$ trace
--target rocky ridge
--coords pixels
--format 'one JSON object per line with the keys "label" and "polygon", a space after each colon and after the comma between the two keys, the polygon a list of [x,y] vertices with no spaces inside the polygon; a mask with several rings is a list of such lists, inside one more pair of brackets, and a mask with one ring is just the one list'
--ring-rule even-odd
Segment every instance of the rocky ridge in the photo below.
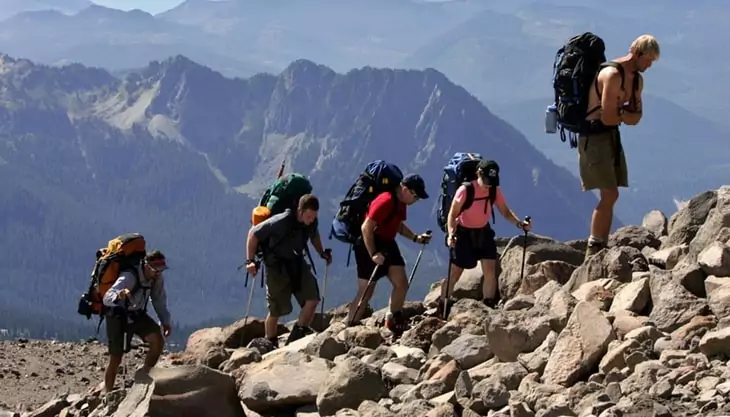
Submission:
{"label": "rocky ridge", "polygon": [[[344,328],[345,305],[331,310],[314,321],[319,332],[269,353],[258,338],[263,335],[263,320],[240,321],[223,328],[205,328],[190,336],[184,353],[168,355],[162,365],[146,374],[138,370],[132,387],[117,390],[103,401],[93,394],[56,398],[28,416],[245,416],[430,417],[445,416],[542,417],[717,416],[730,414],[730,217],[730,186],[699,194],[668,219],[658,211],[647,213],[641,226],[623,226],[612,235],[607,249],[583,260],[584,241],[560,242],[535,234],[527,237],[525,277],[520,279],[523,240],[519,237],[502,249],[499,280],[503,300],[496,310],[477,302],[481,277],[477,270],[467,271],[455,290],[456,301],[447,320],[423,316],[439,294],[437,284],[423,302],[407,302],[406,311],[413,326],[394,344],[389,331],[378,325],[386,310],[372,312],[361,326]],[[285,339],[288,327],[281,325],[280,333]]]}

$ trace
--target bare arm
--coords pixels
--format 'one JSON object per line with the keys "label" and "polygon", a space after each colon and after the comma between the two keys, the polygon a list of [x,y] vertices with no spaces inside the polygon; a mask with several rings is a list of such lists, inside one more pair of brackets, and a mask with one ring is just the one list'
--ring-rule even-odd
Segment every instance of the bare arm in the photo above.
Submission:
{"label": "bare arm", "polygon": [[607,126],[617,126],[622,122],[619,110],[622,106],[621,83],[621,76],[617,69],[611,67],[607,67],[600,72],[598,76],[598,81],[603,87],[601,97],[601,109],[602,107],[601,122]]}
{"label": "bare arm", "polygon": [[247,241],[247,259],[254,259],[256,255],[257,250],[259,243],[258,239],[254,232],[252,227],[249,231]]}
{"label": "bare arm", "polygon": [[400,234],[408,239],[413,240],[416,236],[416,234],[403,222],[401,222],[399,228],[399,234]]}
{"label": "bare arm", "polygon": [[319,255],[321,256],[324,251],[323,245],[319,233],[315,233],[310,239],[311,242],[313,246]]}
{"label": "bare arm", "polygon": [[638,85],[637,89],[634,94],[635,98],[633,102],[630,102],[628,106],[623,106],[623,113],[621,117],[622,122],[628,125],[634,125],[638,124],[641,119],[642,115],[642,103],[641,94],[643,90],[643,78],[640,73],[636,73],[635,76],[638,77]]}
{"label": "bare arm", "polygon": [[449,235],[455,235],[456,231],[456,219],[461,211],[463,204],[463,202],[458,199],[454,198],[451,205],[448,215],[447,220],[447,230]]}
{"label": "bare arm", "polygon": [[495,204],[504,218],[510,221],[516,225],[520,224],[521,222],[511,209],[509,208],[504,200],[496,200]]}
{"label": "bare arm", "polygon": [[376,225],[377,225],[375,221],[368,217],[367,216],[361,227],[363,241],[368,252],[372,257],[376,252],[374,241],[374,232]]}

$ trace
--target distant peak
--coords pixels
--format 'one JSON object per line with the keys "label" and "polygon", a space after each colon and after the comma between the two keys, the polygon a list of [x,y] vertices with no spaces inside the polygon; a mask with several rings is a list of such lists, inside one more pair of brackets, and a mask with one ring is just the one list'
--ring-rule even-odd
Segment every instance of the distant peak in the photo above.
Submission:
{"label": "distant peak", "polygon": [[290,63],[283,72],[287,74],[295,75],[299,74],[310,73],[330,74],[328,73],[335,74],[334,70],[324,65],[316,63],[310,60],[301,58],[303,59],[298,59]]}
{"label": "distant peak", "polygon": [[198,63],[181,54],[169,57],[162,61],[151,61],[147,67],[140,73],[143,77],[160,79],[164,77],[178,77],[185,73],[192,72],[218,74],[217,72],[204,65]]}
{"label": "distant peak", "polygon": [[96,4],[93,4],[77,12],[77,16],[84,17],[100,17],[111,18],[115,17],[138,18],[155,18],[152,14],[139,9],[134,9],[127,11],[112,8]]}

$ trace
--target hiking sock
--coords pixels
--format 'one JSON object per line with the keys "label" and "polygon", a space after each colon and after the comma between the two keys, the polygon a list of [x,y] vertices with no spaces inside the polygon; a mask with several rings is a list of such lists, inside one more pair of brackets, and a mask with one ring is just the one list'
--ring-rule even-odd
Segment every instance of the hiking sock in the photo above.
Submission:
{"label": "hiking sock", "polygon": [[588,239],[588,246],[593,247],[602,247],[604,243],[602,238],[591,235],[590,235]]}

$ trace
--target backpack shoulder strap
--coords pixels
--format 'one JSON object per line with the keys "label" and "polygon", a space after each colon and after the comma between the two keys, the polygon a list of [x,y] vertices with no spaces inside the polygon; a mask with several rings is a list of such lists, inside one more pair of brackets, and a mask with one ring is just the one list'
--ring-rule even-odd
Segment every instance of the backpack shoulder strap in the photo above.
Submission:
{"label": "backpack shoulder strap", "polygon": [[[612,67],[617,69],[621,77],[621,89],[624,90],[625,73],[622,65],[614,61],[607,61],[599,65],[599,74],[602,69],[608,67]],[[598,85],[598,76],[596,75],[594,83],[594,87],[598,98],[599,104],[595,107],[586,113],[588,116],[600,108],[601,99],[602,95]]]}
{"label": "backpack shoulder strap", "polygon": [[[499,187],[495,187],[492,189],[491,187],[490,190],[488,200],[490,207],[491,205],[491,210],[492,224],[496,224],[495,210],[495,206],[494,204],[496,200],[496,196],[498,188]],[[494,190],[494,192],[491,191]],[[486,204],[485,207],[486,209]]]}
{"label": "backpack shoulder strap", "polygon": [[463,204],[461,208],[461,212],[463,212],[471,207],[474,201],[475,197],[475,190],[474,186],[472,182],[465,182],[461,184],[465,187],[466,193],[466,199]]}
{"label": "backpack shoulder strap", "polygon": [[[618,63],[614,61],[608,61],[599,65],[599,71],[607,67],[612,67],[617,69],[621,77],[621,89],[624,90],[625,72],[623,66]],[[601,93],[598,88],[598,78],[597,75],[594,83],[596,91],[600,100],[601,97]]]}

